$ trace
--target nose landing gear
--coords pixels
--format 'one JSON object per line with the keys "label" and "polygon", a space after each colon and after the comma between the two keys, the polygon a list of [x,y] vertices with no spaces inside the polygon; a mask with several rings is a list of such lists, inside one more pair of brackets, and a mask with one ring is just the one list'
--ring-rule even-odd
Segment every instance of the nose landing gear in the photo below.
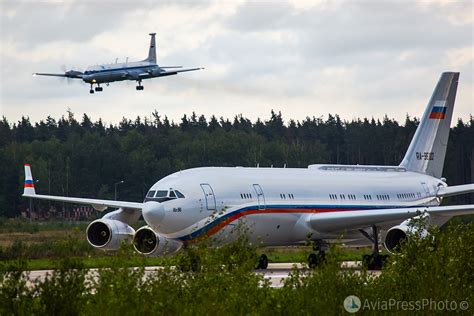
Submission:
{"label": "nose landing gear", "polygon": [[257,269],[266,270],[268,266],[268,257],[264,254],[262,254],[259,259],[257,266]]}
{"label": "nose landing gear", "polygon": [[136,88],[137,92],[139,90],[144,90],[144,88],[141,84],[141,80],[136,81],[138,82],[138,86],[137,84]]}

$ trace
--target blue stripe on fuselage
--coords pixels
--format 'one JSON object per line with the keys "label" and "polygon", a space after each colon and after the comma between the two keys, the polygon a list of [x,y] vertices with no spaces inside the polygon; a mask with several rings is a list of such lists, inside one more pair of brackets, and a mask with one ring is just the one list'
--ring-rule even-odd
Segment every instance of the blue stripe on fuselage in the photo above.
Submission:
{"label": "blue stripe on fuselage", "polygon": [[[394,208],[407,207],[405,206],[381,205],[369,205],[371,206],[363,205],[297,205],[267,205],[261,214],[263,214],[267,211],[272,214],[272,210],[287,209],[322,209],[324,213],[324,209],[338,209],[345,210],[347,209],[355,211],[360,210],[383,209],[388,208]],[[201,228],[187,235],[180,237],[175,238],[182,241],[188,241],[192,240],[201,236],[214,227],[218,225],[227,219],[233,216],[246,211],[259,209],[259,205],[253,205],[251,206],[245,207],[228,213],[222,216],[207,224]]]}
{"label": "blue stripe on fuselage", "polygon": [[149,65],[147,66],[138,66],[130,67],[114,68],[98,70],[86,70],[84,73],[84,75],[91,75],[99,73],[107,72],[111,72],[125,70],[131,70],[145,68],[147,69],[157,67],[159,66],[155,65]]}

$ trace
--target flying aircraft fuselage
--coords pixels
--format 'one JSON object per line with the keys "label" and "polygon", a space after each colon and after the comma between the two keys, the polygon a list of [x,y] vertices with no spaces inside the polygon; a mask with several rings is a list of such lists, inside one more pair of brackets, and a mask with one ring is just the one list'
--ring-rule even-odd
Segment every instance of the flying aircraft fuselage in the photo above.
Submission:
{"label": "flying aircraft fuselage", "polygon": [[108,84],[112,82],[128,80],[135,81],[139,84],[136,87],[137,90],[143,90],[142,80],[160,77],[175,75],[179,73],[199,70],[204,68],[177,69],[183,66],[158,66],[156,56],[155,33],[150,33],[151,38],[148,55],[146,59],[140,61],[130,62],[122,63],[103,64],[89,67],[85,72],[74,70],[70,70],[63,73],[34,73],[34,75],[43,76],[48,76],[61,77],[73,79],[81,79],[90,85],[89,93],[99,92],[103,91],[103,87],[99,84]]}

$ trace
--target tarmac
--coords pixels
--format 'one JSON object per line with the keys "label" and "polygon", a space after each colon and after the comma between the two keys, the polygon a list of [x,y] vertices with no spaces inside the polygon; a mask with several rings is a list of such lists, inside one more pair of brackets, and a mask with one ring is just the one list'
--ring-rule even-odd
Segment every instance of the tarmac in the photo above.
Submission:
{"label": "tarmac", "polygon": [[[284,281],[289,275],[294,268],[295,268],[301,271],[306,271],[308,270],[307,266],[300,263],[269,263],[267,270],[255,270],[255,273],[263,275],[265,279],[269,281],[271,287],[278,288],[284,286]],[[54,270],[34,270],[29,272],[29,279],[34,280],[38,279],[42,281],[46,278],[47,274],[51,274]],[[344,269],[352,269],[356,271],[360,271],[361,263],[360,261],[344,261],[341,266]],[[145,278],[150,275],[162,269],[162,267],[156,266],[145,267]],[[98,269],[90,269],[88,273],[93,276],[93,275],[97,274]],[[378,276],[382,272],[378,271],[368,271],[372,274]]]}

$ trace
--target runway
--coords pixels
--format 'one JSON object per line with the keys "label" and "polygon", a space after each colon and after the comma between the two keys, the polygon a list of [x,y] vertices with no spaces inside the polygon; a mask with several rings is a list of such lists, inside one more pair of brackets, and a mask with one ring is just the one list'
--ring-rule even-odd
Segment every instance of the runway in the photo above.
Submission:
{"label": "runway", "polygon": [[[304,265],[300,263],[269,263],[267,270],[255,270],[255,274],[262,274],[264,278],[270,282],[271,287],[278,288],[284,286],[284,281],[289,275],[291,271],[295,268],[301,271],[305,271],[309,269]],[[43,281],[46,277],[47,274],[51,274],[54,270],[33,270],[29,272],[30,280],[38,280]],[[341,264],[342,269],[351,269],[356,271],[360,270],[361,261],[346,261]],[[158,271],[163,268],[159,266],[150,266],[145,268],[145,278],[150,275]],[[91,276],[97,275],[98,269],[89,269],[88,275]],[[370,271],[368,272],[374,275],[380,275],[381,271]]]}

